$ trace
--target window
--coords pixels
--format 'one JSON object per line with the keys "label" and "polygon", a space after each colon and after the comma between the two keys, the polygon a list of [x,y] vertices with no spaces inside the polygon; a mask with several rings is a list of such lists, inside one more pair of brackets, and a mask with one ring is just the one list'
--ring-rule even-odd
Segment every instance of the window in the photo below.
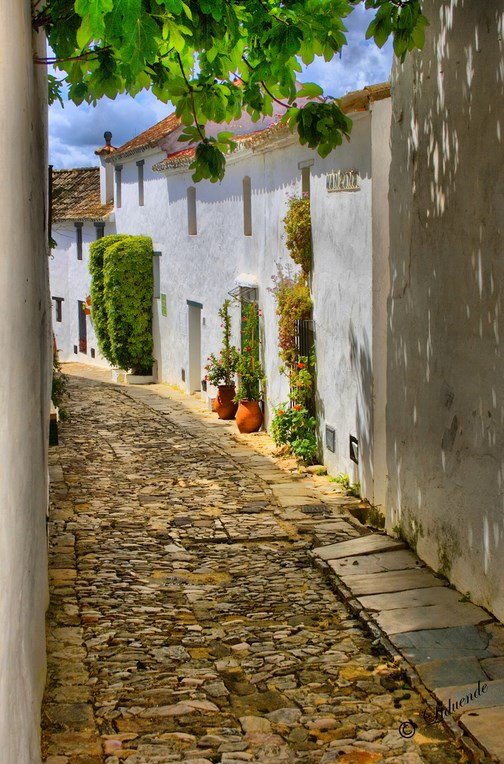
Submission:
{"label": "window", "polygon": [[62,322],[62,303],[64,300],[64,298],[58,297],[52,297],[55,303],[55,310],[56,322]]}
{"label": "window", "polygon": [[144,160],[140,160],[136,162],[137,167],[138,181],[138,198],[139,206],[144,206]]}
{"label": "window", "polygon": [[77,257],[78,261],[83,259],[82,244],[82,233],[83,223],[75,222],[76,233],[76,237]]}
{"label": "window", "polygon": [[298,167],[301,171],[301,191],[303,196],[310,197],[310,189],[311,169],[315,160],[311,159],[299,162]]}
{"label": "window", "polygon": [[311,175],[309,166],[302,168],[302,195],[308,198],[310,197],[310,175]]}
{"label": "window", "polygon": [[103,237],[104,237],[104,235],[105,223],[101,222],[96,222],[94,223],[95,227],[95,231],[96,237],[97,240]]}
{"label": "window", "polygon": [[115,165],[115,175],[116,197],[116,207],[121,208],[122,198],[121,179],[122,165]]}
{"label": "window", "polygon": [[245,236],[252,236],[252,224],[251,191],[251,178],[247,176],[243,178],[243,211],[244,233]]}
{"label": "window", "polygon": [[197,227],[196,204],[196,187],[188,187],[187,192],[188,223],[188,233],[191,235],[197,235]]}

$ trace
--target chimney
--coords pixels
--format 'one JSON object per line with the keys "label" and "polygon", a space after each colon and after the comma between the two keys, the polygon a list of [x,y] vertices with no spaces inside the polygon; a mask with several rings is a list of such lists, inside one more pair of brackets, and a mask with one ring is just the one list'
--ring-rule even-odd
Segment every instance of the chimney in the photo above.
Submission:
{"label": "chimney", "polygon": [[104,133],[105,145],[94,153],[99,156],[101,165],[100,170],[100,195],[102,204],[106,204],[113,201],[114,197],[114,169],[112,163],[107,160],[117,149],[111,145],[112,138],[112,134],[109,130]]}

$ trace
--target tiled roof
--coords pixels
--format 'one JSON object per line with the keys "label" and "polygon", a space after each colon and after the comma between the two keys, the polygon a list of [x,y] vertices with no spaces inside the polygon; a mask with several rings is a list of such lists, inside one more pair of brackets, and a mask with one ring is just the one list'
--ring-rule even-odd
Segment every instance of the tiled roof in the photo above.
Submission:
{"label": "tiled roof", "polygon": [[52,216],[53,222],[68,220],[82,221],[87,220],[99,221],[104,219],[113,211],[113,204],[111,203],[105,205],[101,204],[100,195],[100,169],[92,167],[66,170],[53,170],[52,179]]}
{"label": "tiled roof", "polygon": [[[183,127],[180,120],[175,114],[171,114],[153,126],[126,143],[113,152],[107,161],[115,161],[157,147],[166,152],[166,159],[156,164],[153,169],[160,171],[167,168],[189,164],[194,155],[195,149],[180,143],[178,139]],[[264,117],[255,124],[246,112],[237,120],[225,125],[210,122],[205,125],[207,135],[217,135],[223,128],[232,132],[241,149],[261,143],[280,133],[288,134],[288,128],[278,125],[284,111],[283,107],[273,103],[273,115]],[[381,83],[347,94],[340,99],[343,109],[347,113],[367,110],[370,103],[390,96],[390,83]],[[297,99],[300,104],[310,99]]]}
{"label": "tiled roof", "polygon": [[[245,131],[240,124],[243,118],[225,127],[235,134],[234,139],[237,143],[237,151],[266,144],[275,137],[289,134],[289,128],[279,123],[282,112],[275,112],[272,117],[266,118],[255,124],[250,121]],[[368,110],[371,103],[390,97],[390,83],[381,83],[376,85],[367,86],[361,90],[348,93],[339,100],[341,106],[344,112],[349,114]],[[160,146],[167,151],[167,157],[153,166],[153,170],[160,172],[164,170],[189,165],[194,158],[195,148],[191,147],[180,150],[173,145],[173,139],[179,136],[172,133],[166,141],[160,141]],[[214,123],[207,123],[206,128],[207,134],[215,134],[211,131]],[[222,125],[216,125],[217,131],[222,129]],[[299,99],[299,103],[306,99]]]}
{"label": "tiled roof", "polygon": [[180,119],[175,114],[171,114],[156,124],[124,144],[113,153],[113,159],[124,158],[135,153],[152,148],[156,147],[163,138],[181,125]]}

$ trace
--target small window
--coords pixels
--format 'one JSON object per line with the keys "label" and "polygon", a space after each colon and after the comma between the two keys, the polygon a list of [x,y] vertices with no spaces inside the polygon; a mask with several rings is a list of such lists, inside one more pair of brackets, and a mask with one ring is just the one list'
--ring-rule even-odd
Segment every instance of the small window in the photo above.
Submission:
{"label": "small window", "polygon": [[310,199],[310,190],[311,168],[314,164],[314,159],[309,159],[299,162],[298,167],[301,171],[301,187],[302,195]]}
{"label": "small window", "polygon": [[310,167],[303,167],[301,171],[302,173],[302,193],[303,197],[310,198],[310,182],[311,174]]}
{"label": "small window", "polygon": [[244,236],[252,236],[252,214],[251,183],[251,178],[247,176],[243,178],[243,210],[244,232]]}
{"label": "small window", "polygon": [[55,303],[55,312],[56,322],[62,322],[62,303],[64,300],[64,298],[58,297],[52,297]]}
{"label": "small window", "polygon": [[115,175],[116,197],[116,208],[121,208],[122,200],[122,187],[121,179],[122,165],[117,165],[115,168]]}
{"label": "small window", "polygon": [[197,235],[197,226],[196,203],[196,187],[189,187],[187,190],[187,197],[188,219],[188,231],[189,235]]}
{"label": "small window", "polygon": [[104,237],[104,235],[105,223],[99,222],[95,222],[95,230],[96,240],[100,239],[100,238]]}
{"label": "small window", "polygon": [[137,167],[138,183],[138,198],[139,206],[144,206],[144,160],[140,160],[136,162]]}
{"label": "small window", "polygon": [[82,240],[82,233],[83,223],[75,223],[76,233],[76,239],[77,257],[78,261],[83,259]]}

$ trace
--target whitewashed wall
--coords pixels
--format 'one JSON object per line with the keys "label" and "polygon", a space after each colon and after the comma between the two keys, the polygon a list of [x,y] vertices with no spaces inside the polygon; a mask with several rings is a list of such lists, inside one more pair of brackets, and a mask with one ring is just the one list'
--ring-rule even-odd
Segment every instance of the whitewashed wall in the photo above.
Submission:
{"label": "whitewashed wall", "polygon": [[[52,236],[56,243],[56,247],[52,249],[49,261],[51,298],[62,297],[62,322],[56,321],[56,304],[52,298],[52,324],[58,348],[60,361],[74,361],[104,367],[110,366],[107,361],[100,353],[91,315],[86,316],[87,334],[87,354],[79,351],[78,301],[85,301],[90,293],[91,277],[89,271],[89,246],[96,238],[96,230],[93,222],[84,222],[82,229],[82,260],[78,260],[77,254],[76,231],[74,223],[70,221],[53,223]],[[116,232],[113,222],[105,225],[105,235]],[[95,351],[95,359],[91,355],[92,347]],[[77,354],[73,351],[77,345]]]}
{"label": "whitewashed wall", "polygon": [[460,591],[471,591],[471,598],[504,619],[504,493],[503,302],[504,262],[502,248],[504,212],[504,182],[502,170],[504,113],[504,73],[502,67],[503,6],[501,1],[466,3],[461,0],[425,0],[423,11],[429,19],[425,49],[396,70],[393,84],[392,161],[390,181],[391,297],[389,316],[388,407],[389,526],[398,526],[429,564],[447,574]]}
{"label": "whitewashed wall", "polygon": [[[183,387],[181,369],[185,369],[187,386],[189,357],[187,300],[202,304],[201,377],[206,357],[220,348],[218,309],[244,273],[257,279],[259,303],[262,313],[263,361],[267,379],[267,422],[272,408],[287,399],[288,382],[279,372],[276,305],[271,289],[278,264],[295,273],[297,269],[285,249],[284,217],[289,195],[301,193],[301,170],[298,164],[311,161],[311,202],[314,248],[314,268],[312,284],[317,341],[320,432],[323,437],[326,423],[336,427],[336,454],[324,449],[324,460],[333,472],[344,471],[363,484],[366,495],[373,496],[373,447],[374,429],[373,406],[373,233],[371,214],[373,194],[371,113],[356,115],[352,140],[323,161],[316,153],[302,147],[291,137],[259,149],[239,152],[229,159],[225,179],[217,185],[204,181],[196,185],[197,211],[197,235],[188,234],[187,189],[193,184],[187,168],[160,173],[152,171],[152,165],[164,158],[160,152],[145,153],[145,206],[138,206],[137,156],[122,160],[122,207],[116,210],[117,231],[152,236],[155,250],[161,251],[161,293],[167,294],[167,317],[162,316],[160,301],[155,301],[155,334],[161,379]],[[325,174],[339,169],[360,171],[360,191],[328,193]],[[242,186],[244,176],[252,178],[252,236],[244,236]],[[386,120],[375,136],[373,151],[385,151],[384,163],[387,168],[388,134]],[[359,437],[361,456],[359,469],[349,460],[349,434]],[[239,304],[234,307],[235,342],[239,343]],[[386,294],[382,294],[382,318],[385,322]],[[379,190],[386,203],[386,185]],[[389,100],[383,110],[390,115]]]}
{"label": "whitewashed wall", "polygon": [[[372,243],[371,210],[372,187],[371,172],[371,121],[368,113],[354,120],[351,142],[340,151],[334,153],[330,163],[331,169],[358,170],[360,191],[327,192],[325,174],[315,171],[312,198],[314,256],[313,287],[318,366],[318,405],[323,438],[326,424],[336,429],[336,449],[334,454],[324,446],[324,461],[333,472],[339,470],[349,474],[352,481],[360,480],[366,496],[372,491],[372,467],[370,463],[372,444]],[[349,440],[351,434],[359,439],[361,471],[349,457]]]}
{"label": "whitewashed wall", "polygon": [[45,636],[44,619],[48,598],[45,520],[47,508],[47,452],[50,390],[50,310],[48,289],[47,178],[47,83],[44,68],[33,66],[33,51],[45,55],[43,33],[33,39],[31,28],[31,5],[29,0],[3,0],[0,30],[1,65],[0,70],[0,181],[2,192],[0,199],[0,351],[2,359],[2,381],[0,391],[0,759],[7,764],[40,764],[40,705],[45,679]]}

